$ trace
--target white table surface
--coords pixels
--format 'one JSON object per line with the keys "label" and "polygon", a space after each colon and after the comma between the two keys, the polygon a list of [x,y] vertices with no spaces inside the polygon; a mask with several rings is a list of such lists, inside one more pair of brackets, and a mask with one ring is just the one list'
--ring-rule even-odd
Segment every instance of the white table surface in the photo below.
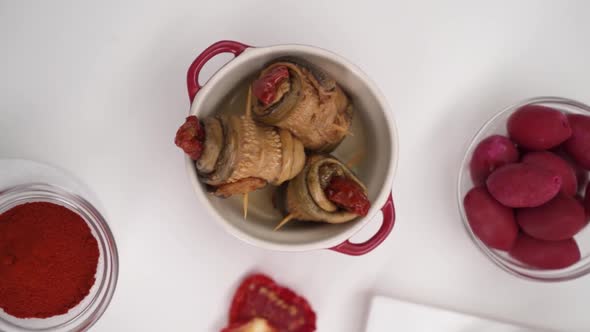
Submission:
{"label": "white table surface", "polygon": [[[564,330],[590,330],[590,277],[559,284],[540,284],[520,280],[498,269],[476,250],[462,228],[455,203],[455,177],[466,144],[485,119],[504,106],[535,95],[559,95],[590,103],[590,18],[590,1],[354,1],[196,1],[0,1],[0,156],[32,159],[61,166],[85,181],[101,200],[118,242],[121,264],[118,289],[110,307],[93,331],[217,331],[224,323],[233,289],[247,272],[263,271],[308,297],[318,314],[319,331],[363,331],[371,294],[383,294],[534,326]],[[185,83],[186,69],[195,56],[210,44],[221,39],[233,39],[257,46],[293,42],[320,46],[339,53],[364,69],[379,85],[391,104],[400,130],[401,154],[394,190],[399,219],[389,239],[370,255],[354,258],[326,251],[296,254],[274,253],[248,246],[227,235],[198,204],[185,174],[182,154],[173,144],[174,134],[189,109]],[[357,237],[367,237],[378,225],[377,221]]]}

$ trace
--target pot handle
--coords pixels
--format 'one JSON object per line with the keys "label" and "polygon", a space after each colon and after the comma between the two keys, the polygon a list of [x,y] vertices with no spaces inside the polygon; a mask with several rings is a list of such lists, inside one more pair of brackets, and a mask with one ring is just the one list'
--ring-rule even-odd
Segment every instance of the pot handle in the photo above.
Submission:
{"label": "pot handle", "polygon": [[235,41],[223,40],[213,44],[203,51],[194,61],[189,68],[187,74],[187,84],[190,101],[192,102],[196,94],[202,87],[198,81],[200,72],[206,63],[215,56],[222,53],[233,53],[235,57],[243,52],[246,48],[252,47]]}
{"label": "pot handle", "polygon": [[395,208],[391,192],[388,198],[381,210],[383,217],[382,224],[377,233],[368,240],[362,243],[353,243],[348,240],[340,244],[328,249],[344,254],[356,256],[365,255],[380,245],[388,236],[392,230],[395,222]]}

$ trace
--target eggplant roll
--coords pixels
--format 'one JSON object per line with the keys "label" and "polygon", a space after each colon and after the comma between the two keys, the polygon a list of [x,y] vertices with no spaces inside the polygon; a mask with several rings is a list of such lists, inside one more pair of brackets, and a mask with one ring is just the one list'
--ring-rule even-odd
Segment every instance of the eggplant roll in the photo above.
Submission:
{"label": "eggplant roll", "polygon": [[[253,82],[252,86],[255,98],[252,98],[252,114],[255,121],[289,130],[301,141],[307,150],[321,152],[329,152],[336,148],[348,133],[351,125],[353,109],[348,97],[338,85],[322,71],[299,59],[288,58],[279,60],[269,65],[261,71],[259,78]],[[280,71],[286,74],[280,77]]]}
{"label": "eggplant roll", "polygon": [[233,194],[251,191],[268,183],[278,185],[296,176],[304,166],[305,160],[304,148],[301,142],[286,130],[258,124],[248,117],[233,115],[206,118],[203,122],[206,136],[202,155],[195,163],[203,182],[219,189],[216,193],[222,196],[229,196]]}
{"label": "eggplant roll", "polygon": [[327,155],[313,155],[308,157],[306,164],[301,173],[289,182],[286,191],[286,206],[287,212],[293,216],[293,219],[308,221],[323,222],[336,224],[351,221],[360,215],[346,211],[333,203],[326,195],[326,189],[329,185],[332,177],[343,177],[357,184],[366,197],[367,191],[365,186],[349,168],[334,157]]}

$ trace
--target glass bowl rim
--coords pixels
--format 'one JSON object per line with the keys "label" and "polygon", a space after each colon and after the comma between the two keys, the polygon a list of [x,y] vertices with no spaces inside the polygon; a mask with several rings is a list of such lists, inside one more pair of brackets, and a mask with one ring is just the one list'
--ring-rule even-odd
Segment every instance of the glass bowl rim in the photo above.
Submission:
{"label": "glass bowl rim", "polygon": [[463,205],[462,184],[465,173],[469,173],[469,161],[472,153],[478,143],[477,139],[488,130],[491,125],[504,115],[513,112],[522,106],[534,104],[555,104],[578,108],[586,112],[590,113],[590,106],[572,99],[562,97],[550,96],[542,96],[526,99],[505,107],[487,120],[484,123],[470,139],[463,156],[457,177],[456,187],[456,199],[463,226],[469,237],[482,254],[491,260],[494,264],[510,274],[529,281],[546,282],[557,282],[573,280],[586,275],[590,273],[590,254],[580,258],[582,263],[576,270],[571,271],[567,274],[555,276],[547,276],[546,273],[557,273],[565,269],[545,270],[519,266],[522,272],[512,267],[513,263],[500,256],[492,249],[479,240],[479,238],[475,235],[468,222]]}

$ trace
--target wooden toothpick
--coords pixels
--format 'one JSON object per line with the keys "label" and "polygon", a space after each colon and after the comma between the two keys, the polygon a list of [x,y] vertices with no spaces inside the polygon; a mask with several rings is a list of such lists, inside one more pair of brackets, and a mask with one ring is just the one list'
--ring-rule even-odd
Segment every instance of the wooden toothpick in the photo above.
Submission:
{"label": "wooden toothpick", "polygon": [[279,223],[273,230],[273,231],[277,231],[294,218],[294,215],[292,214],[288,214],[287,216],[282,219]]}
{"label": "wooden toothpick", "polygon": [[249,194],[247,193],[246,192],[243,196],[243,213],[245,221],[247,219],[249,199]]}

